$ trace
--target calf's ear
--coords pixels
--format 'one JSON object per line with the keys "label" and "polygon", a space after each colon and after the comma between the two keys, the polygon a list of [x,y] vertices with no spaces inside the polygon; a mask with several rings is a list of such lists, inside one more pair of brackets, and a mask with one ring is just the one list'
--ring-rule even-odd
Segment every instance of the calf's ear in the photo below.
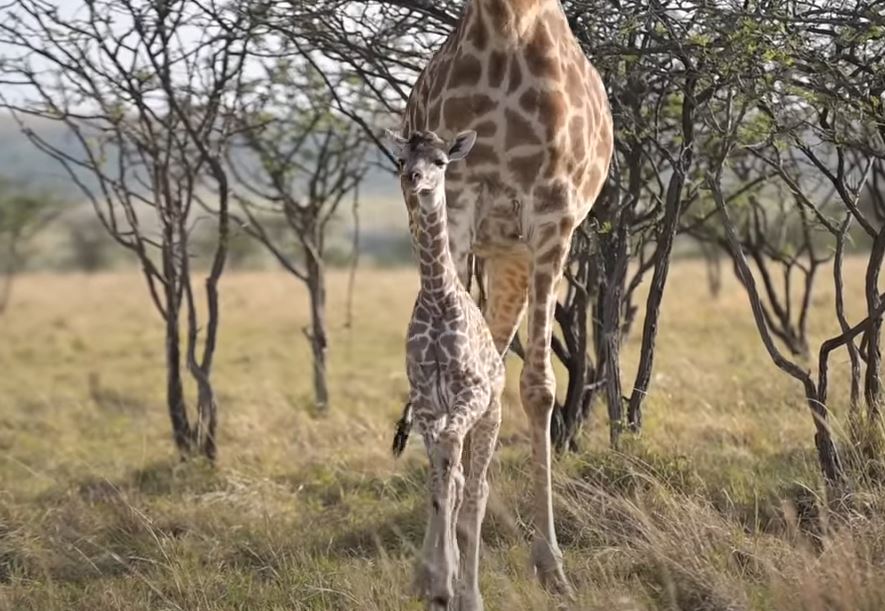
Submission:
{"label": "calf's ear", "polygon": [[384,132],[384,138],[386,143],[395,157],[401,157],[408,141],[408,140],[396,131],[385,129]]}
{"label": "calf's ear", "polygon": [[460,133],[456,136],[449,145],[448,156],[450,161],[457,161],[465,158],[473,147],[476,141],[477,135],[476,131],[468,130]]}

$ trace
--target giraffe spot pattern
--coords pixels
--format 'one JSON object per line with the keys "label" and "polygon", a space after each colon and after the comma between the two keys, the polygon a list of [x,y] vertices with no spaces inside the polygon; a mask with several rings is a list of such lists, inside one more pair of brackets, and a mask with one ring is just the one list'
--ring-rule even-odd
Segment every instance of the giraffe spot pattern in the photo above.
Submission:
{"label": "giraffe spot pattern", "polygon": [[513,57],[510,62],[510,69],[508,77],[508,93],[513,93],[522,85],[522,71],[518,57]]}
{"label": "giraffe spot pattern", "polygon": [[486,114],[496,107],[498,104],[487,95],[479,93],[474,94],[450,97],[446,99],[443,107],[443,120],[445,125],[450,129],[455,129],[465,125],[469,125],[472,119]]}
{"label": "giraffe spot pattern", "polygon": [[527,47],[526,56],[526,62],[530,72],[538,77],[554,79],[558,77],[559,63],[551,48],[553,42],[545,25],[541,23],[536,27],[534,35]]}
{"label": "giraffe spot pattern", "polygon": [[470,163],[473,165],[484,165],[497,164],[499,160],[498,156],[492,146],[488,144],[478,142],[473,148],[470,153]]}
{"label": "giraffe spot pattern", "polygon": [[477,50],[481,52],[484,51],[488,43],[489,35],[484,22],[480,14],[476,14],[471,24],[469,40],[471,41]]}
{"label": "giraffe spot pattern", "polygon": [[544,214],[565,210],[568,206],[569,202],[568,188],[564,184],[560,182],[549,185],[536,187],[534,194],[534,209],[537,214]]}
{"label": "giraffe spot pattern", "polygon": [[465,54],[458,57],[454,63],[453,69],[449,72],[448,87],[454,89],[478,84],[482,75],[482,65],[477,57]]}
{"label": "giraffe spot pattern", "polygon": [[538,97],[538,105],[539,117],[542,117],[547,129],[547,136],[548,140],[552,140],[564,127],[566,123],[568,114],[568,106],[564,95],[558,91],[550,90],[541,92]]}
{"label": "giraffe spot pattern", "polygon": [[512,172],[517,183],[521,185],[524,190],[528,190],[538,177],[544,160],[544,155],[542,151],[537,153],[524,156],[517,156],[511,157],[508,163],[508,167]]}
{"label": "giraffe spot pattern", "polygon": [[534,125],[525,118],[519,113],[509,108],[505,110],[505,121],[506,129],[505,148],[509,149],[520,145],[529,144],[540,144],[541,140],[535,131]]}
{"label": "giraffe spot pattern", "polygon": [[488,85],[492,88],[498,88],[503,81],[507,67],[507,57],[502,51],[490,51],[488,62],[489,67],[488,74]]}
{"label": "giraffe spot pattern", "polygon": [[493,136],[498,130],[498,126],[496,122],[492,120],[486,120],[472,126],[472,129],[476,131],[478,138],[487,138]]}

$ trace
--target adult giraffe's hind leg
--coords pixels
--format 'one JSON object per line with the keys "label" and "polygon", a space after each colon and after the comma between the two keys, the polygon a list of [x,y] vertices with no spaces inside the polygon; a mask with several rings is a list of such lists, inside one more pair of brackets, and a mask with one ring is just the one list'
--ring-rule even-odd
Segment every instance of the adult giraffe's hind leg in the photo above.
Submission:
{"label": "adult giraffe's hind leg", "polygon": [[501,354],[508,348],[519,324],[525,307],[529,265],[527,258],[518,256],[511,258],[498,257],[486,259],[485,268],[488,280],[488,298],[485,317],[497,349]]}
{"label": "adult giraffe's hind leg", "polygon": [[542,225],[536,235],[549,237],[547,242],[541,241],[533,246],[533,258],[529,281],[528,337],[523,368],[520,379],[520,392],[523,406],[528,418],[531,438],[534,479],[534,533],[531,558],[540,579],[545,586],[566,595],[571,595],[572,591],[562,569],[562,554],[558,545],[554,525],[552,501],[550,423],[555,395],[555,379],[552,367],[550,343],[552,335],[557,286],[562,275],[564,262],[571,235],[564,236],[548,227]]}

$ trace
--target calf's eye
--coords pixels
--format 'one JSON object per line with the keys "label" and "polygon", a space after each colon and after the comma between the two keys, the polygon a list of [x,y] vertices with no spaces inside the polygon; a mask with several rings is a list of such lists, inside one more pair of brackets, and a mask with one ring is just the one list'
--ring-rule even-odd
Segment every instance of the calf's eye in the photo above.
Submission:
{"label": "calf's eye", "polygon": [[437,167],[445,167],[446,163],[442,160],[441,160],[438,159],[433,162]]}

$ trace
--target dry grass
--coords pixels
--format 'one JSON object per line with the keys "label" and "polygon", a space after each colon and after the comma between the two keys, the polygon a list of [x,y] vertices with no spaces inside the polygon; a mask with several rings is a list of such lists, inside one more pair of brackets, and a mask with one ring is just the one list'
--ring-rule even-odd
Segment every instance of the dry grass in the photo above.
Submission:
{"label": "dry grass", "polygon": [[[402,339],[415,288],[414,271],[368,271],[359,276],[355,329],[342,328],[344,276],[331,277],[333,410],[322,418],[310,414],[308,348],[300,332],[307,315],[301,287],[283,274],[232,274],[223,281],[223,321],[216,377],[222,412],[219,466],[175,461],[164,407],[161,324],[145,302],[145,290],[136,274],[29,276],[20,282],[8,314],[0,326],[0,609],[418,609],[408,592],[412,558],[423,528],[423,451],[416,441],[398,464],[389,457],[390,434],[405,391]],[[771,367],[756,337],[743,295],[733,281],[716,301],[707,296],[701,266],[679,262],[666,299],[645,433],[617,455],[607,451],[601,408],[583,444],[587,452],[558,460],[556,483],[558,522],[569,574],[579,591],[574,609],[885,609],[885,494],[866,492],[851,515],[829,516],[818,501],[819,476],[811,447],[812,427],[797,386]],[[482,580],[488,609],[548,609],[559,604],[537,586],[528,568],[528,443],[512,383],[505,401],[505,426],[493,476],[493,496],[486,528]],[[828,315],[831,294],[824,290],[815,298],[814,335],[819,338],[835,329]],[[848,275],[855,305],[860,303],[860,267],[853,263]],[[634,336],[626,349],[625,364],[631,372],[639,340]],[[843,397],[844,379],[836,379],[833,397]]]}

